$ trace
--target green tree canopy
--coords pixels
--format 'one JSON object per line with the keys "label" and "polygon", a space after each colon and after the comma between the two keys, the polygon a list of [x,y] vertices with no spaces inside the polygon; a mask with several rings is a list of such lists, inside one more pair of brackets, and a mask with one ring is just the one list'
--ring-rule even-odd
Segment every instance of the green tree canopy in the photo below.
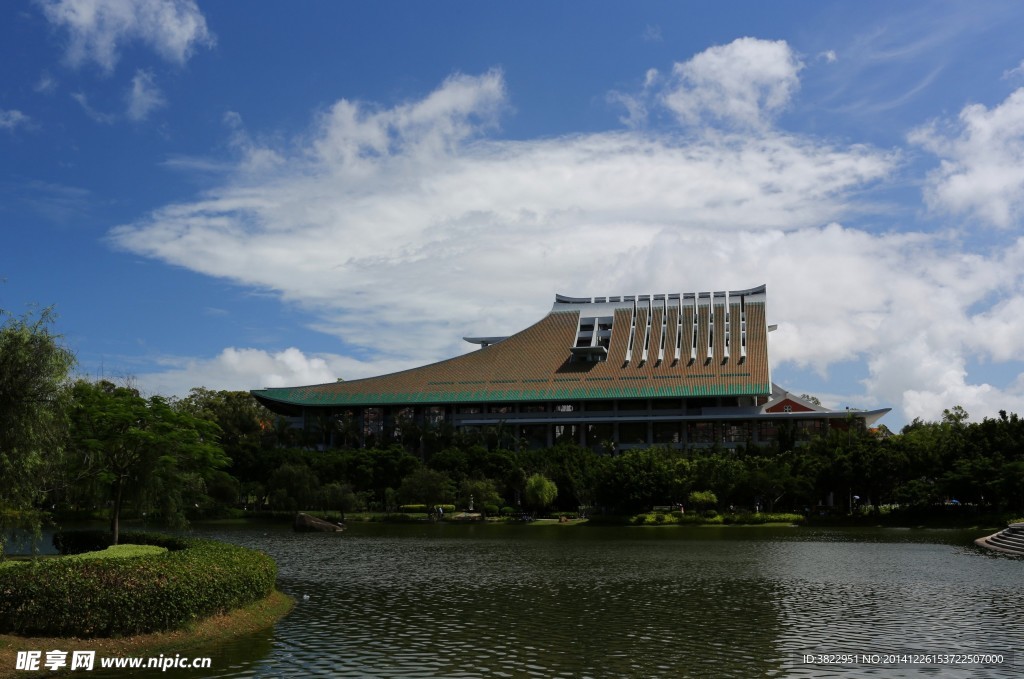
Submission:
{"label": "green tree canopy", "polygon": [[201,492],[206,479],[216,470],[229,462],[216,440],[220,432],[216,424],[175,408],[163,397],[144,398],[135,389],[118,386],[108,381],[91,382],[80,379],[73,388],[72,437],[76,464],[81,475],[93,475],[107,491],[111,506],[110,524],[114,544],[118,543],[120,515],[127,497],[133,497],[141,508],[158,509],[166,520],[172,522],[182,518],[187,493]]}
{"label": "green tree canopy", "polygon": [[542,509],[552,504],[559,493],[556,484],[542,474],[533,474],[527,480],[525,490],[525,498],[527,505],[538,509]]}
{"label": "green tree canopy", "polygon": [[425,504],[429,506],[450,503],[455,498],[455,487],[449,476],[443,472],[421,467],[412,472],[403,479],[398,491],[398,495],[402,502],[410,504]]}
{"label": "green tree canopy", "polygon": [[0,410],[0,529],[10,522],[38,531],[40,516],[33,510],[43,502],[47,491],[55,479],[63,446],[65,434],[68,377],[76,361],[73,354],[60,343],[60,337],[49,332],[54,313],[47,308],[35,319],[30,314],[17,319],[0,310]]}

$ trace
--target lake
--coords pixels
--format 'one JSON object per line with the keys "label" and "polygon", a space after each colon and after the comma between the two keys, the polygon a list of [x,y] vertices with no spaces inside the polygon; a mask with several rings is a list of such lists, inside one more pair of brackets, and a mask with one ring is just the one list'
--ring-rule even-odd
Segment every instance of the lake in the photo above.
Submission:
{"label": "lake", "polygon": [[[882,676],[1019,677],[1024,657],[1018,657],[1024,637],[1024,560],[981,551],[970,543],[979,531],[762,527],[621,527],[356,523],[345,534],[298,534],[279,524],[195,528],[195,534],[263,550],[275,558],[280,568],[279,587],[298,600],[293,611],[272,629],[211,648],[185,649],[184,655],[213,657],[213,668],[202,677],[741,677]],[[913,654],[1003,654],[1003,665],[907,665]],[[97,669],[91,676],[125,676],[125,670],[104,674]]]}

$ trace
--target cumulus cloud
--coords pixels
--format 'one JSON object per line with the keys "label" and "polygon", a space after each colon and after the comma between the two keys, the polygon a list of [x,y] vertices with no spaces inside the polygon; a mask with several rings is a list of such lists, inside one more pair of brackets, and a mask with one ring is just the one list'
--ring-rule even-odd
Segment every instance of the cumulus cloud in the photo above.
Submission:
{"label": "cumulus cloud", "polygon": [[[267,387],[275,374],[287,385],[366,375],[422,364],[468,349],[459,336],[511,334],[537,319],[556,293],[598,295],[741,288],[768,283],[771,321],[782,325],[771,337],[774,365],[791,365],[826,373],[838,363],[862,361],[869,375],[851,400],[898,406],[906,416],[939,417],[942,408],[961,403],[981,415],[1024,401],[1022,386],[972,384],[966,368],[968,355],[1001,361],[1012,355],[1019,324],[1004,317],[1024,307],[1024,244],[971,254],[954,235],[899,231],[875,233],[838,224],[877,207],[860,195],[897,171],[901,159],[889,151],[785,133],[767,124],[797,90],[800,64],[786,44],[744,39],[697,55],[667,78],[646,74],[647,102],[677,115],[685,109],[707,118],[697,131],[634,129],[511,142],[492,134],[509,97],[501,72],[453,76],[422,99],[386,108],[343,99],[316,117],[307,134],[291,146],[263,147],[246,135],[239,115],[228,117],[239,158],[223,183],[191,202],[171,204],[109,234],[120,248],[275,293],[318,314],[317,329],[336,335],[366,359],[346,365],[333,356],[314,373],[246,369]],[[251,366],[282,362],[266,352],[236,349],[211,361],[177,368],[195,386],[201,373],[218,374],[237,360]],[[689,109],[661,93],[683,92]]]}
{"label": "cumulus cloud", "polygon": [[[325,326],[352,344],[381,352],[427,357],[455,349],[448,333],[394,333],[403,323],[425,328],[458,318],[468,333],[507,330],[507,316],[485,313],[497,301],[523,305],[533,315],[557,288],[633,283],[616,259],[658,247],[666,235],[691,230],[720,231],[720,248],[750,230],[799,228],[827,222],[846,212],[849,193],[888,175],[895,160],[888,154],[862,147],[836,148],[785,135],[753,138],[723,134],[695,141],[635,132],[618,132],[522,142],[491,140],[481,137],[506,99],[500,73],[453,77],[422,100],[388,109],[366,110],[356,102],[340,101],[319,118],[309,139],[301,148],[269,152],[248,144],[234,179],[194,202],[167,206],[140,222],[115,229],[111,237],[121,247],[206,273],[269,289],[323,311]],[[678,252],[680,263],[693,256],[686,250]],[[254,164],[251,158],[265,156],[275,160]]]}
{"label": "cumulus cloud", "polygon": [[964,107],[956,121],[934,121],[911,132],[908,139],[940,157],[940,166],[929,174],[926,186],[926,200],[931,208],[959,215],[973,216],[995,226],[1005,228],[1018,225],[1024,213],[1024,87],[1012,93],[1004,102],[990,109],[980,103]]}
{"label": "cumulus cloud", "polygon": [[106,72],[114,71],[122,47],[127,43],[140,42],[153,49],[166,60],[182,64],[186,62],[197,47],[214,45],[215,40],[194,0],[135,0],[128,2],[121,0],[37,0],[50,24],[67,31],[69,38],[66,55],[69,62],[76,67],[88,62],[93,62]]}
{"label": "cumulus cloud", "polygon": [[165,100],[160,90],[154,83],[154,78],[151,72],[143,70],[138,70],[133,78],[131,88],[126,97],[127,103],[126,116],[133,121],[141,121],[146,119],[151,112],[165,105]]}
{"label": "cumulus cloud", "polygon": [[674,80],[664,94],[664,103],[682,122],[693,125],[707,118],[752,128],[763,127],[778,113],[786,107],[799,87],[799,74],[803,64],[785,41],[768,41],[747,37],[738,39],[727,45],[713,47],[673,67]]}

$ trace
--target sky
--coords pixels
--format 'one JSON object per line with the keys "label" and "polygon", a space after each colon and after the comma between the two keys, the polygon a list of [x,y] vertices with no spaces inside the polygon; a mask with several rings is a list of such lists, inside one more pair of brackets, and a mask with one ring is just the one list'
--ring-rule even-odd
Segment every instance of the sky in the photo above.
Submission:
{"label": "sky", "polygon": [[238,390],[355,379],[413,367],[475,349],[460,338],[514,334],[547,314],[556,294],[587,296],[733,290],[767,284],[773,382],[837,408],[894,408],[882,421],[894,430],[915,418],[938,420],[944,409],[962,405],[975,420],[1024,410],[1024,9],[1020,2],[433,2],[196,2],[189,0],[13,0],[0,8],[0,309],[16,316],[54,306],[57,331],[77,356],[80,376],[131,380],[148,394],[185,395],[191,387]]}

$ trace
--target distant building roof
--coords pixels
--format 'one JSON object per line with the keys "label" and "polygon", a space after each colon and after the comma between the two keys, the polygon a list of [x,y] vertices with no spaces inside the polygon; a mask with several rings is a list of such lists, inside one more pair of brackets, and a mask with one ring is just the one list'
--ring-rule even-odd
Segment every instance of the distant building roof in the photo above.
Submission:
{"label": "distant building roof", "polygon": [[766,288],[762,286],[746,290],[583,298],[558,295],[550,312],[536,324],[508,337],[466,338],[483,347],[471,353],[414,369],[371,378],[309,386],[255,390],[253,395],[268,406],[321,406],[423,404],[755,395],[766,396],[772,393],[767,347]]}

